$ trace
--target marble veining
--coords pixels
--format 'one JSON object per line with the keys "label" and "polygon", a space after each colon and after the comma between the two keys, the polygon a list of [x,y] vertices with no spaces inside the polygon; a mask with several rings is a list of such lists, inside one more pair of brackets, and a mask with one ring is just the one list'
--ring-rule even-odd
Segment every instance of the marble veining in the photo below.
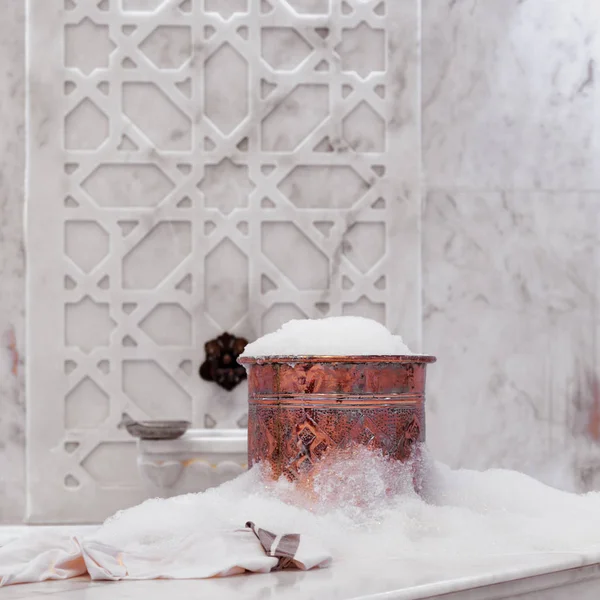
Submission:
{"label": "marble veining", "polygon": [[600,437],[598,427],[599,396],[597,374],[597,299],[600,194],[520,192],[436,192],[428,193],[423,213],[424,325],[425,346],[439,358],[435,369],[431,369],[428,381],[428,442],[434,453],[450,465],[477,468],[500,466],[527,472],[551,484],[574,491],[600,486]]}
{"label": "marble veining", "polygon": [[586,0],[549,3],[540,0],[448,0],[422,0],[422,27],[423,47],[422,80],[423,165],[428,186],[475,189],[536,189],[589,190],[598,189],[600,182],[600,129],[598,125],[598,76],[600,4]]}
{"label": "marble veining", "polygon": [[0,522],[20,522],[24,515],[25,486],[24,475],[25,451],[25,406],[23,362],[24,352],[24,254],[22,226],[24,170],[25,157],[24,122],[25,118],[24,39],[25,2],[11,2],[3,8],[3,15],[0,21],[0,80],[3,86],[0,95],[0,161],[0,273],[1,277],[0,306]]}

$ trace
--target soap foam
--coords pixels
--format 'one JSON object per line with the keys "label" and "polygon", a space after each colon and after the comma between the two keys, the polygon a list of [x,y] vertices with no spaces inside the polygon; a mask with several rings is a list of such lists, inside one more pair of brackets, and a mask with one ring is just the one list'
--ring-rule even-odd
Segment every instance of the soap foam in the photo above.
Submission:
{"label": "soap foam", "polygon": [[163,551],[193,532],[213,532],[240,528],[248,519],[276,532],[305,533],[319,539],[331,549],[335,562],[348,561],[360,563],[384,560],[391,557],[452,559],[460,565],[489,555],[563,551],[580,551],[600,547],[600,493],[577,495],[551,488],[523,474],[505,470],[476,471],[454,470],[433,461],[425,454],[420,467],[426,474],[425,488],[420,496],[412,488],[412,464],[401,464],[360,446],[352,453],[323,466],[312,479],[309,489],[284,480],[270,481],[260,465],[232,481],[203,493],[187,495],[165,500],[155,499],[120,513],[108,520],[94,537],[116,547],[152,546]]}
{"label": "soap foam", "polygon": [[266,335],[247,345],[242,356],[249,357],[272,356],[305,356],[309,355],[326,356],[361,355],[408,355],[413,354],[399,336],[391,334],[383,325],[373,320],[361,317],[345,316],[311,320],[293,320],[286,323],[277,331]]}

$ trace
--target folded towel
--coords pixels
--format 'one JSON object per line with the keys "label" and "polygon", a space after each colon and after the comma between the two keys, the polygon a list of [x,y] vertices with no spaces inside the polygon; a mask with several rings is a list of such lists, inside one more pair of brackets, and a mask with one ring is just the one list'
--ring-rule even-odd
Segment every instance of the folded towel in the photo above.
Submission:
{"label": "folded towel", "polygon": [[277,565],[271,570],[291,568],[297,568],[301,570],[309,570],[315,567],[323,567],[328,565],[331,559],[330,555],[324,550],[320,544],[308,536],[296,534],[277,535],[259,528],[253,522],[247,522],[246,527],[250,528],[258,539],[266,555],[279,559]]}
{"label": "folded towel", "polygon": [[248,521],[245,529],[225,531],[215,533],[191,532],[182,539],[174,540],[168,545],[139,544],[135,540],[127,547],[117,548],[89,537],[66,536],[56,533],[34,532],[0,547],[0,586],[54,579],[65,579],[87,574],[94,580],[152,579],[191,579],[230,576],[245,572],[266,573],[276,569],[293,568],[304,570],[328,566],[331,560],[330,553],[316,541],[304,535],[271,533]]}

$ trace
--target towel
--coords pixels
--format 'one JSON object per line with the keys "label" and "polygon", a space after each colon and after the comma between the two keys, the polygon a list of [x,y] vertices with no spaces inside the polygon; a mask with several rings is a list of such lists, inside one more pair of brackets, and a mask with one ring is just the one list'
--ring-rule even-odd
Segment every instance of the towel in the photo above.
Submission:
{"label": "towel", "polygon": [[94,535],[87,537],[70,536],[54,532],[35,532],[9,542],[0,548],[0,587],[12,584],[44,581],[51,579],[65,579],[87,574],[94,580],[155,579],[196,579],[231,576],[246,572],[267,573],[274,570],[292,568],[303,570],[329,566],[331,559],[329,552],[317,541],[303,534],[280,534],[263,529],[248,521],[245,528],[214,533],[192,532],[166,545],[141,544],[133,542],[126,547],[118,548],[94,539]]}

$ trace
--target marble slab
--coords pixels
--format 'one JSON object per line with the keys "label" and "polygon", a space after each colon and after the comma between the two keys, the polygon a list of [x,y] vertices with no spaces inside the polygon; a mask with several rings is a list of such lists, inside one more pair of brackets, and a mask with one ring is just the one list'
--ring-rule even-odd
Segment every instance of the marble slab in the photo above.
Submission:
{"label": "marble slab", "polygon": [[450,1],[422,0],[422,81],[423,163],[426,184],[437,188],[598,190],[600,185],[600,143],[598,83],[600,4],[586,0],[555,2],[511,0],[454,0]]}
{"label": "marble slab", "polygon": [[125,412],[135,419],[190,419],[195,427],[246,428],[246,392],[242,385],[230,394],[197,377],[205,342],[226,330],[252,339],[292,318],[345,314],[370,316],[401,332],[417,351],[420,343],[419,230],[418,1],[349,0],[344,2],[284,0],[253,2],[246,0],[37,0],[28,5],[29,97],[27,236],[28,382],[28,520],[35,523],[96,521],[145,497],[137,471],[135,444],[119,426]]}
{"label": "marble slab", "polygon": [[428,443],[434,454],[448,465],[479,469],[503,467],[524,471],[549,484],[575,491],[600,488],[600,404],[597,338],[599,320],[597,300],[599,291],[600,194],[521,192],[466,192],[434,191],[426,196],[423,220],[424,337],[426,350],[438,356],[438,362],[428,372]]}
{"label": "marble slab", "polygon": [[[306,600],[326,597],[337,600],[409,600],[442,598],[452,600],[498,600],[518,597],[524,600],[596,600],[600,586],[600,552],[591,551],[578,553],[538,553],[474,557],[469,566],[449,556],[442,562],[423,558],[390,557],[388,561],[371,564],[368,560],[359,566],[352,563],[336,562],[329,568],[306,572],[290,571],[201,580],[137,581],[111,582],[91,581],[83,576],[69,580],[10,586],[2,589],[2,600],[21,600],[40,597],[59,597],[68,600],[134,600],[138,598],[149,600],[167,597],[175,599],[195,597],[254,600],[275,596],[284,600]],[[74,528],[65,528],[73,536],[76,532]]]}

